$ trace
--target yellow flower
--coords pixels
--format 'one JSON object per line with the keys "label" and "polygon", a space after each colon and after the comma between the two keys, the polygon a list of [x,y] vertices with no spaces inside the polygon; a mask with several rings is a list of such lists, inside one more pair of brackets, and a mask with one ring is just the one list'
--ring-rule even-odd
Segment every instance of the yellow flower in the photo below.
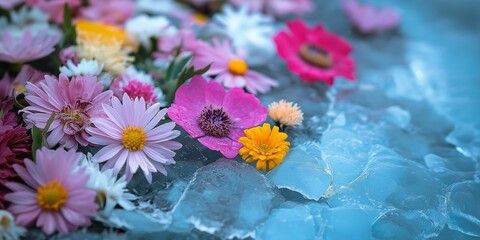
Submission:
{"label": "yellow flower", "polygon": [[131,56],[129,56],[129,50],[122,48],[122,47],[120,42],[112,41],[109,45],[97,44],[79,43],[76,48],[76,53],[80,59],[87,59],[89,60],[94,59],[104,66],[105,71],[109,72],[115,76],[123,74],[133,61],[135,59]]}
{"label": "yellow flower", "polygon": [[279,101],[271,103],[268,107],[269,111],[267,112],[272,119],[274,121],[282,127],[285,126],[292,126],[301,125],[303,121],[303,113],[299,106],[290,102],[284,100]]}
{"label": "yellow flower", "polygon": [[286,140],[288,136],[287,133],[279,132],[279,128],[275,125],[272,130],[270,124],[266,123],[261,126],[255,127],[244,131],[247,136],[239,138],[239,142],[244,146],[239,151],[239,153],[245,161],[250,162],[257,161],[256,167],[258,170],[269,171],[281,164],[284,157],[289,150],[290,143]]}
{"label": "yellow flower", "polygon": [[76,24],[77,38],[77,43],[76,52],[79,58],[89,60],[94,59],[104,65],[104,69],[114,75],[118,76],[124,73],[134,59],[130,54],[132,49],[136,48],[133,43],[128,37],[126,32],[124,30],[112,25],[91,22],[83,20],[79,20]]}
{"label": "yellow flower", "polygon": [[83,20],[79,20],[76,24],[76,28],[77,36],[78,41],[84,43],[92,43],[106,45],[110,44],[111,41],[121,42],[122,46],[129,46],[134,48],[136,47],[132,41],[128,38],[126,31],[113,25],[105,24]]}

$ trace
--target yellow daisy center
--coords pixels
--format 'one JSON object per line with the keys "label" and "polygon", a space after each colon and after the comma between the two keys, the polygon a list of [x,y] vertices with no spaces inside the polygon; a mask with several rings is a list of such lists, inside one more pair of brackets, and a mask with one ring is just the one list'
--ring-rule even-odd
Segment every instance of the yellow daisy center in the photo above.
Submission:
{"label": "yellow daisy center", "polygon": [[284,140],[289,136],[285,133],[279,132],[279,128],[276,126],[271,129],[270,124],[266,123],[264,125],[245,130],[246,136],[239,139],[239,142],[244,146],[238,151],[242,158],[248,162],[252,162],[257,161],[256,168],[265,171],[269,171],[280,164],[289,150],[290,143]]}
{"label": "yellow daisy center", "polygon": [[247,63],[244,60],[240,59],[233,59],[232,61],[231,59],[228,65],[228,68],[231,73],[235,75],[245,75],[249,68]]}
{"label": "yellow daisy center", "polygon": [[193,13],[192,19],[193,17],[193,21],[197,22],[195,23],[203,24],[207,22],[208,21],[208,17],[206,15],[199,13],[195,13],[194,15]]}
{"label": "yellow daisy center", "polygon": [[134,126],[129,126],[128,128],[124,128],[122,134],[122,143],[124,146],[126,148],[131,152],[142,150],[144,146],[147,141],[146,138],[146,134],[143,128]]}
{"label": "yellow daisy center", "polygon": [[53,180],[41,186],[37,190],[36,199],[39,206],[43,209],[47,211],[59,211],[66,201],[68,197],[68,193],[61,183],[57,180]]}
{"label": "yellow daisy center", "polygon": [[4,226],[2,227],[7,228],[10,224],[10,220],[7,216],[3,216],[0,220],[0,226]]}

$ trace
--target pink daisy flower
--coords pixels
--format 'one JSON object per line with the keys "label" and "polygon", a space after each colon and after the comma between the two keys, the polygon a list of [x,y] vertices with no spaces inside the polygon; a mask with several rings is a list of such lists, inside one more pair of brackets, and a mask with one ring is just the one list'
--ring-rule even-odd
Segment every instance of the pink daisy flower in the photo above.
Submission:
{"label": "pink daisy flower", "polygon": [[342,0],[342,6],[344,11],[355,28],[361,32],[365,34],[377,32],[383,32],[395,28],[399,24],[400,18],[400,14],[392,8],[387,7],[379,9],[374,8],[373,6],[360,4],[357,0]]}
{"label": "pink daisy flower", "polygon": [[32,7],[36,7],[49,14],[51,20],[52,20],[58,23],[63,23],[64,9],[64,5],[67,3],[72,11],[81,6],[82,2],[82,0],[25,0],[25,2],[28,6]]}
{"label": "pink daisy flower", "polygon": [[307,82],[324,81],[329,85],[333,85],[335,77],[342,76],[351,80],[355,80],[355,61],[348,56],[352,51],[351,47],[345,40],[334,34],[325,31],[322,25],[318,25],[313,29],[308,28],[304,22],[297,20],[286,23],[291,32],[281,31],[274,37],[278,54],[287,62],[289,70],[297,74]]}
{"label": "pink daisy flower", "polygon": [[17,224],[26,227],[30,227],[34,225],[41,228],[47,234],[51,234],[57,231],[65,233],[75,230],[81,226],[87,226],[91,225],[90,218],[96,215],[98,206],[95,202],[96,192],[85,187],[89,179],[89,175],[85,173],[85,169],[78,170],[77,163],[83,158],[83,154],[77,153],[73,150],[67,151],[60,149],[54,151],[44,148],[36,152],[36,161],[34,162],[29,159],[25,159],[25,167],[18,165],[14,165],[15,171],[26,184],[14,182],[7,183],[6,185],[12,192],[5,195],[5,199],[12,203],[8,209],[15,217]]}
{"label": "pink daisy flower", "polygon": [[254,95],[246,93],[241,88],[233,88],[228,92],[218,83],[214,81],[207,82],[202,76],[194,76],[190,83],[182,85],[176,92],[175,102],[169,109],[168,116],[192,136],[209,149],[219,151],[227,158],[234,158],[242,146],[237,140],[244,135],[244,130],[258,125],[265,121],[267,116],[267,108],[261,105],[260,102]]}
{"label": "pink daisy flower", "polygon": [[46,140],[49,146],[53,147],[59,144],[68,149],[72,148],[77,149],[78,145],[87,146],[89,137],[85,130],[91,123],[91,119],[103,115],[102,104],[109,103],[113,93],[109,91],[102,92],[103,88],[102,84],[97,81],[96,77],[88,76],[80,76],[74,77],[69,80],[65,75],[61,74],[58,80],[52,76],[45,76],[45,79],[38,84],[38,86],[31,83],[27,83],[26,87],[28,91],[25,98],[30,105],[23,109],[24,114],[24,118],[28,128],[35,126],[41,129],[45,128],[48,120],[53,112],[55,114],[55,118],[49,128]]}
{"label": "pink daisy flower", "polygon": [[235,53],[233,50],[229,41],[224,41],[223,44],[215,38],[212,46],[205,44],[203,46],[199,45],[197,49],[195,49],[195,54],[192,63],[197,69],[203,68],[211,64],[210,69],[205,74],[215,76],[215,80],[228,88],[238,87],[241,88],[246,88],[248,92],[255,94],[268,92],[273,87],[278,86],[278,83],[272,79],[268,77],[250,69],[248,64],[246,61],[246,53],[244,52]]}
{"label": "pink daisy flower", "polygon": [[107,162],[102,168],[107,169],[113,168],[114,173],[118,174],[124,165],[126,165],[125,174],[129,181],[140,166],[148,182],[152,181],[152,173],[158,172],[167,175],[164,165],[175,164],[174,158],[175,154],[173,150],[177,150],[181,148],[181,144],[172,140],[180,135],[179,130],[173,130],[175,123],[171,122],[157,126],[166,113],[167,109],[160,110],[160,104],[157,103],[147,108],[143,98],[133,100],[126,94],[124,94],[122,104],[116,96],[112,100],[112,106],[105,104],[101,106],[108,117],[102,118],[97,118],[93,120],[95,127],[91,127],[87,128],[87,132],[93,136],[89,138],[89,142],[100,145],[106,145],[98,153],[93,156],[92,160],[98,162]]}
{"label": "pink daisy flower", "polygon": [[5,31],[0,34],[0,61],[3,61],[11,63],[18,63],[31,61],[47,56],[55,50],[55,46],[62,37],[58,35],[50,35],[44,32],[40,32],[35,35],[32,34],[32,32],[27,30],[23,34],[20,39],[16,39],[9,31]]}

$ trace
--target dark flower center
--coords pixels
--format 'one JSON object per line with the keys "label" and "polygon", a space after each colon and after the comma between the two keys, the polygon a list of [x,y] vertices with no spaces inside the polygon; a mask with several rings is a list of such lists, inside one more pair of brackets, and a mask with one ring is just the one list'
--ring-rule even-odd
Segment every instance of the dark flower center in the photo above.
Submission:
{"label": "dark flower center", "polygon": [[299,52],[300,57],[305,61],[310,64],[321,68],[329,68],[333,65],[333,61],[332,57],[330,53],[324,49],[318,47],[308,43],[303,45],[302,45]]}
{"label": "dark flower center", "polygon": [[204,108],[202,112],[198,118],[198,123],[201,130],[206,134],[210,136],[218,137],[220,138],[228,136],[231,130],[233,122],[229,116],[222,107],[214,107],[210,105]]}
{"label": "dark flower center", "polygon": [[90,125],[91,121],[89,116],[87,113],[88,109],[93,105],[89,102],[87,102],[78,100],[74,106],[66,105],[59,114],[60,121],[64,124],[64,132],[69,135],[73,135],[83,130]]}

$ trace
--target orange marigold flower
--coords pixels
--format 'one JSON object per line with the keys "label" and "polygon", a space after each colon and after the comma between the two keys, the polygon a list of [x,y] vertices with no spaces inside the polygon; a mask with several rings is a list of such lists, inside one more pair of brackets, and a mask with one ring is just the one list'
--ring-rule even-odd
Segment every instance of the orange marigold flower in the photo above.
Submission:
{"label": "orange marigold flower", "polygon": [[271,128],[270,124],[266,123],[261,126],[255,127],[244,131],[247,136],[239,138],[239,142],[244,145],[239,151],[239,153],[245,161],[250,162],[257,161],[256,167],[258,170],[269,171],[281,164],[284,157],[289,150],[290,143],[286,140],[288,136],[286,133],[280,132],[278,126]]}

